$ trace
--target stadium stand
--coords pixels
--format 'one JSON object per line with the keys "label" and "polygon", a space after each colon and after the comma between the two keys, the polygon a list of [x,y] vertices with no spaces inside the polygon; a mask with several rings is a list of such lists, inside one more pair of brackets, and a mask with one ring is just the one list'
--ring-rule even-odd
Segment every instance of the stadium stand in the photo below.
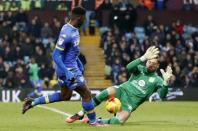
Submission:
{"label": "stadium stand", "polygon": [[[100,28],[100,46],[103,50],[105,59],[105,63],[100,53],[98,54],[99,58],[97,70],[102,72],[97,75],[101,78],[91,78],[87,80],[90,82],[94,79],[98,79],[99,86],[109,86],[111,83],[107,80],[104,85],[102,79],[106,74],[106,79],[111,79],[114,85],[127,81],[128,75],[124,66],[133,59],[138,57],[151,45],[155,45],[159,47],[162,53],[160,57],[161,64],[161,68],[163,68],[170,63],[174,68],[175,77],[173,79],[172,86],[177,87],[197,87],[198,83],[197,74],[198,76],[198,28],[192,23],[196,23],[196,21],[189,24],[183,24],[181,20],[173,20],[170,18],[172,24],[167,25],[159,23],[156,19],[144,12],[146,7],[144,4],[140,4],[135,0],[130,1],[133,5],[123,2],[113,5],[109,0],[105,0],[103,4],[96,10],[96,23]],[[7,11],[5,12],[0,12],[0,87],[11,89],[18,88],[30,87],[31,85],[29,81],[30,76],[33,75],[44,81],[43,88],[53,88],[56,84],[56,78],[51,60],[51,53],[54,47],[60,28],[69,19],[62,14],[68,14],[68,12],[60,12],[59,16],[52,18],[54,12],[50,10],[68,10],[71,8],[62,2],[45,2],[42,0],[38,0],[35,2],[20,3],[27,0],[23,0],[19,1],[13,2],[0,1],[0,11]],[[160,0],[153,3],[153,8],[157,10],[183,10],[188,11],[197,9],[197,5],[192,4],[187,2],[183,5],[177,3],[177,1],[173,7],[168,0],[167,2]],[[36,63],[40,68],[39,72],[29,73],[29,63],[32,58],[36,58]],[[30,12],[33,10],[47,10],[46,15],[51,14],[51,17],[42,18],[44,12]],[[97,34],[91,38],[87,37],[89,39],[96,39],[99,43],[99,35]],[[95,74],[91,71],[84,75],[89,76]],[[93,47],[94,51],[101,52],[98,48]],[[138,13],[142,16],[148,16],[148,18],[143,17],[138,18]],[[93,54],[88,54],[88,57],[95,55],[92,51]],[[90,46],[99,45],[97,42]],[[104,74],[101,68],[106,69]],[[25,12],[20,9],[29,10]],[[88,47],[81,50],[86,50],[91,46]],[[165,11],[165,18],[168,13]],[[105,17],[109,19],[100,19]],[[99,65],[102,61],[104,64]],[[60,16],[64,19],[59,19]],[[138,19],[140,21],[137,25]],[[94,84],[90,86],[97,86]],[[130,29],[128,25],[131,25]]]}
{"label": "stadium stand", "polygon": [[[51,60],[51,53],[54,47],[56,38],[59,31],[61,27],[60,20],[54,19],[52,26],[49,26],[49,23],[40,23],[38,17],[34,17],[30,22],[26,13],[20,10],[20,11],[14,14],[11,12],[5,13],[1,12],[0,28],[1,44],[0,43],[1,50],[0,48],[1,77],[0,83],[2,87],[9,88],[20,88],[30,86],[29,77],[33,76],[36,77],[36,76],[46,81],[45,84],[46,88],[49,87],[50,80],[53,80],[54,76],[54,70],[52,66]],[[33,71],[33,73],[29,72],[29,66],[31,57],[36,59],[36,64],[38,64],[40,68],[40,72]]]}
{"label": "stadium stand", "polygon": [[[168,25],[162,25],[153,20],[152,16],[148,14],[148,18],[144,20],[144,23],[137,26],[133,27],[129,30],[121,26],[118,23],[117,19],[123,20],[122,8],[119,4],[114,6],[113,12],[119,8],[121,8],[115,13],[113,19],[116,15],[116,17],[110,25],[114,25],[115,26],[101,27],[101,42],[100,46],[104,51],[106,65],[111,72],[106,76],[113,81],[113,84],[118,84],[122,83],[127,80],[128,76],[125,67],[127,63],[134,59],[139,57],[149,46],[156,46],[160,48],[161,52],[160,60],[161,64],[160,68],[164,68],[168,65],[172,65],[174,70],[175,75],[172,81],[172,87],[196,87],[198,84],[197,78],[198,72],[197,65],[198,59],[198,28],[190,24],[184,24],[179,20],[172,21],[172,23]],[[125,12],[130,9],[126,8]],[[127,7],[131,7],[130,3]]]}

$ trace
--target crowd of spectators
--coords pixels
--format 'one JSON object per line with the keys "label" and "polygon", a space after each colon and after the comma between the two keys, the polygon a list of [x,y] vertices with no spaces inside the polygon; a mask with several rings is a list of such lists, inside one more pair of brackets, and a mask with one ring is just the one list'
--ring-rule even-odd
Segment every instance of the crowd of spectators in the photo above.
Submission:
{"label": "crowd of spectators", "polygon": [[128,32],[120,30],[118,26],[106,28],[101,28],[101,48],[103,48],[106,62],[106,76],[111,79],[114,84],[118,84],[122,83],[128,79],[129,75],[126,71],[126,65],[131,61],[141,56],[146,50],[150,46],[155,46],[159,47],[160,51],[160,68],[164,68],[168,65],[172,65],[174,76],[172,79],[172,86],[177,87],[194,87],[198,86],[198,28],[191,25],[185,25],[179,20],[172,22],[172,24],[167,26],[156,23],[152,18],[152,16],[148,16],[144,23],[141,27],[134,27],[134,29]]}
{"label": "crowd of spectators", "polygon": [[[53,64],[51,58],[51,53],[54,48],[57,37],[62,25],[66,22],[61,21],[54,17],[51,23],[45,22],[40,22],[40,19],[36,16],[29,21],[26,13],[21,10],[14,14],[11,12],[0,12],[0,88],[2,87],[12,89],[12,88],[31,87],[30,80],[29,82],[30,77],[38,77],[39,79],[44,80],[44,85],[42,86],[47,88],[53,86],[56,77],[54,73]],[[31,60],[35,58],[35,63],[39,69],[39,71],[36,69],[31,69]]]}
{"label": "crowd of spectators", "polygon": [[[136,10],[132,4],[123,2],[119,2],[119,3],[113,6],[113,4],[109,1],[111,0],[104,0],[104,1],[96,11],[96,18],[98,22],[99,26],[100,27],[104,25],[106,23],[112,27],[115,25],[119,27],[121,31],[122,30],[127,30],[127,31],[132,29],[135,25],[137,17],[137,13]],[[103,19],[105,12],[110,13],[108,18],[107,16],[106,19]],[[130,24],[130,28],[129,26]]]}
{"label": "crowd of spectators", "polygon": [[[57,88],[57,79],[55,74],[52,60],[51,55],[52,52],[55,47],[55,43],[58,39],[59,33],[63,25],[68,22],[68,16],[60,20],[54,16],[50,23],[44,20],[43,19],[41,23],[41,18],[35,15],[33,18],[29,19],[27,13],[29,13],[22,10],[20,10],[14,13],[12,11],[4,12],[0,12],[0,89],[5,88],[11,89],[22,88],[31,88],[35,85],[32,83],[36,80],[41,82],[41,88]],[[80,53],[79,57],[83,64],[86,64],[86,59],[82,53]]]}
{"label": "crowd of spectators", "polygon": [[[104,0],[102,4],[96,9],[96,17],[99,27],[100,27],[108,25],[112,28],[113,26],[117,26],[121,31],[128,31],[133,30],[137,20],[137,11],[145,10],[143,11],[152,10],[181,10],[190,11],[194,9],[197,10],[198,8],[198,3],[194,2],[196,1],[188,0],[180,0],[176,1],[166,0],[122,0],[118,0],[118,2],[113,2],[110,0]],[[104,18],[105,16],[105,20]]]}
{"label": "crowd of spectators", "polygon": [[[160,58],[161,63],[160,68],[164,68],[170,64],[173,68],[174,72],[174,76],[172,81],[172,85],[178,87],[190,87],[198,86],[198,80],[197,76],[198,72],[198,28],[191,25],[185,25],[179,20],[178,20],[167,26],[156,23],[152,18],[152,16],[148,16],[148,18],[141,27],[136,27],[136,21],[137,17],[136,8],[126,0],[119,3],[113,6],[110,0],[104,0],[103,4],[98,9],[96,12],[97,21],[100,26],[104,19],[100,19],[104,10],[110,10],[109,25],[108,29],[101,28],[101,47],[104,51],[106,68],[106,77],[112,79],[113,84],[118,84],[126,81],[129,76],[126,71],[125,66],[132,60],[141,56],[149,46],[155,45],[160,48],[161,53]],[[0,5],[0,10],[5,8],[7,12],[0,12],[0,88],[2,87],[11,89],[13,88],[30,87],[32,86],[29,79],[32,77],[37,77],[44,81],[42,86],[47,88],[52,87],[56,84],[56,78],[51,60],[51,53],[54,47],[61,27],[68,19],[66,18],[62,21],[55,17],[52,19],[51,23],[45,22],[41,22],[40,18],[36,16],[32,19],[28,19],[26,7],[20,7],[25,3],[16,4],[14,1],[7,5],[5,0],[4,3]],[[34,65],[39,69],[31,69],[31,60],[35,60]],[[34,6],[29,7],[35,7],[36,3],[34,2],[42,2],[42,0],[31,2]],[[37,3],[40,9],[42,3]],[[26,2],[29,3],[28,0],[21,0]]]}
{"label": "crowd of spectators", "polygon": [[144,8],[150,10],[156,9],[157,10],[162,10],[166,9],[171,10],[185,10],[187,11],[196,10],[198,9],[197,6],[198,8],[197,1],[195,0],[196,1],[192,0],[179,0],[175,1],[169,0],[138,0],[138,4],[136,0],[135,0],[137,4],[136,4],[138,8]]}
{"label": "crowd of spectators", "polygon": [[[17,11],[20,9],[27,11],[34,10],[32,9],[45,10],[60,10],[64,11],[72,9],[75,6],[81,5],[85,6],[90,9],[88,10],[93,10],[100,6],[96,3],[101,3],[102,0],[100,2],[98,1],[90,0],[82,1],[84,0],[70,0],[72,1],[66,0],[1,0],[0,3],[0,11]],[[171,10],[187,10],[189,11],[198,9],[198,4],[197,0],[175,0],[177,1],[169,0],[103,0],[104,1],[102,7],[104,9],[109,9],[110,6],[109,2],[110,3],[114,5],[116,4],[120,6],[122,11],[126,8],[127,4],[131,4],[136,8],[140,9],[153,10],[166,10],[164,9]],[[92,6],[89,5],[91,4]]]}
{"label": "crowd of spectators", "polygon": [[40,10],[54,10],[67,11],[69,8],[69,3],[66,1],[58,1],[60,0],[54,1],[38,0],[1,0],[0,3],[0,11],[19,11],[21,8],[23,11]]}

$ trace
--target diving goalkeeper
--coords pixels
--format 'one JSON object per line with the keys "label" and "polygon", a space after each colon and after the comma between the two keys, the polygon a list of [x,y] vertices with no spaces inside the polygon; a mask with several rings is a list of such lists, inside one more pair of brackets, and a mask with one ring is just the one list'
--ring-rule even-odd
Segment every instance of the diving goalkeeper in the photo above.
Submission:
{"label": "diving goalkeeper", "polygon": [[[170,66],[167,66],[166,71],[162,69],[160,69],[163,78],[157,75],[156,70],[157,70],[159,66],[159,62],[157,58],[158,58],[159,52],[158,48],[154,47],[150,47],[143,56],[139,58],[134,60],[127,65],[127,70],[131,75],[131,76],[128,81],[120,85],[110,87],[104,90],[92,100],[94,100],[94,105],[97,106],[103,101],[107,100],[110,97],[115,97],[119,99],[122,105],[121,106],[121,111],[117,112],[116,116],[106,120],[101,120],[102,123],[107,124],[122,124],[126,122],[132,112],[137,109],[140,105],[148,99],[150,95],[157,91],[160,96],[162,99],[166,96],[168,89],[169,82],[171,78],[172,74],[172,70]],[[84,116],[85,112],[81,111],[76,114],[66,119],[66,122],[71,123],[77,120],[81,120]],[[146,62],[146,66],[142,66],[142,65],[145,61]]]}

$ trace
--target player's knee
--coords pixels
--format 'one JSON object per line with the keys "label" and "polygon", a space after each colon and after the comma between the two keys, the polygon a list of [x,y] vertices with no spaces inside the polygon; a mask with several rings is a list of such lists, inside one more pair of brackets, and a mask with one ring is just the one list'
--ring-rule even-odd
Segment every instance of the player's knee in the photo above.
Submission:
{"label": "player's knee", "polygon": [[121,111],[123,112],[118,113],[116,117],[120,123],[120,124],[124,124],[128,118],[130,114],[128,113],[130,112],[125,111]]}
{"label": "player's knee", "polygon": [[114,96],[116,93],[115,87],[110,87],[106,89],[109,95]]}
{"label": "player's knee", "polygon": [[124,124],[126,120],[124,119],[118,119],[119,123],[120,124]]}
{"label": "player's knee", "polygon": [[85,90],[83,94],[84,95],[81,95],[83,101],[90,101],[91,99],[91,92],[89,90]]}

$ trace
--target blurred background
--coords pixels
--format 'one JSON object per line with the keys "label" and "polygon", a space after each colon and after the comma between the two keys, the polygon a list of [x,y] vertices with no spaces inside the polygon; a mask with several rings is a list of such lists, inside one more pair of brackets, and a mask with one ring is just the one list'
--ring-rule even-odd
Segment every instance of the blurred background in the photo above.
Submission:
{"label": "blurred background", "polygon": [[[69,21],[69,16],[72,9],[76,6],[82,6],[87,9],[86,16],[86,20],[83,26],[80,30],[81,36],[81,54],[79,56],[85,67],[85,76],[87,83],[93,94],[97,94],[101,90],[110,86],[125,82],[131,76],[126,71],[126,65],[131,61],[141,56],[146,50],[150,46],[154,45],[160,48],[160,68],[164,68],[168,65],[172,65],[174,73],[167,97],[167,100],[198,100],[198,14],[198,0],[1,0],[0,3],[0,101],[7,102],[21,102],[26,96],[35,97],[47,93],[59,90],[57,83],[52,61],[51,54],[55,46],[61,27]],[[75,92],[72,100],[79,100],[80,98]],[[158,99],[157,95],[153,95],[152,99]]]}

